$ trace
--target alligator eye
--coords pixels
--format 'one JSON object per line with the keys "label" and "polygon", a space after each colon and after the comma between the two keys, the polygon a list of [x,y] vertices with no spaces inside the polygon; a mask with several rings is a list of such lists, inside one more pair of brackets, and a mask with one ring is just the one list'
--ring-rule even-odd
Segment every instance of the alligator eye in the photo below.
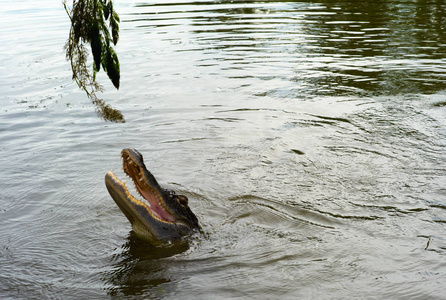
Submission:
{"label": "alligator eye", "polygon": [[178,195],[177,197],[177,201],[182,205],[184,206],[188,206],[188,199],[187,197],[182,195]]}

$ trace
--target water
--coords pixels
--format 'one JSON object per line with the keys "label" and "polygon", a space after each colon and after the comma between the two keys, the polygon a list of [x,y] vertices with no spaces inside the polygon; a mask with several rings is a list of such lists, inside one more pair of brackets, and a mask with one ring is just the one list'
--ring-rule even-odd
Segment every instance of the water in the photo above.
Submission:
{"label": "water", "polygon": [[[68,19],[59,1],[0,1],[0,72],[1,78],[0,155],[0,299],[95,299],[108,298],[207,299],[388,298],[444,299],[446,240],[444,236],[446,220],[446,126],[446,35],[444,13],[446,6],[442,1],[226,1],[168,2],[116,1],[115,5],[122,21],[117,51],[121,62],[121,89],[115,92],[103,73],[97,78],[107,90],[101,97],[124,113],[126,124],[101,122],[85,95],[72,83],[69,63],[64,60],[63,46],[69,31]],[[192,236],[186,245],[164,248],[154,248],[133,236],[130,225],[106,191],[103,179],[108,170],[120,171],[120,149],[127,147],[137,147],[160,182],[188,196],[190,205],[202,224],[203,234]]]}

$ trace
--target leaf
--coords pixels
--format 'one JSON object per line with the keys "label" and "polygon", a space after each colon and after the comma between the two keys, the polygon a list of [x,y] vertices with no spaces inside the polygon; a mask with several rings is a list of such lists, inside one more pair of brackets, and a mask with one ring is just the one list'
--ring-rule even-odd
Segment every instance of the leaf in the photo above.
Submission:
{"label": "leaf", "polygon": [[109,1],[107,5],[110,15],[110,18],[114,17],[113,16],[113,5],[112,1]]}
{"label": "leaf", "polygon": [[113,44],[116,45],[118,41],[119,37],[119,21],[120,23],[119,17],[115,11],[113,11],[110,18],[110,26],[112,30],[112,34]]}
{"label": "leaf", "polygon": [[107,54],[107,67],[106,71],[109,78],[112,82],[116,89],[119,89],[120,81],[120,68],[119,61],[117,55],[114,50],[110,47],[109,51]]}
{"label": "leaf", "polygon": [[118,41],[119,37],[119,29],[113,28],[112,28],[112,32],[113,44],[116,45]]}
{"label": "leaf", "polygon": [[115,12],[117,11],[113,11],[113,17],[117,22],[121,22],[120,21],[119,15]]}
{"label": "leaf", "polygon": [[109,6],[107,5],[103,5],[103,12],[105,20],[107,20],[109,18],[110,14]]}
{"label": "leaf", "polygon": [[100,69],[101,58],[102,48],[101,36],[100,35],[99,27],[98,23],[94,23],[91,29],[90,38],[90,42],[92,50],[94,62],[94,67],[96,71],[99,71]]}

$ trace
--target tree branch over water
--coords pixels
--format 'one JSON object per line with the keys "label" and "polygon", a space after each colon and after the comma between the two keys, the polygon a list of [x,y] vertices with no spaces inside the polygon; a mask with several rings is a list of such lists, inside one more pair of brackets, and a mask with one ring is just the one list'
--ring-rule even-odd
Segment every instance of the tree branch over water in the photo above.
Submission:
{"label": "tree branch over water", "polygon": [[[118,57],[111,44],[116,45],[119,38],[119,16],[113,8],[113,4],[111,0],[73,0],[73,6],[71,10],[67,6],[66,0],[62,2],[71,21],[71,28],[69,33],[69,37],[65,45],[66,57],[71,64],[73,74],[73,78],[81,89],[83,89],[92,102],[96,107],[97,114],[106,121],[119,122],[125,122],[123,115],[119,110],[113,108],[103,100],[97,97],[96,92],[103,92],[103,88],[96,80],[96,75],[102,67],[117,90],[119,89],[120,77],[120,67]],[[92,55],[93,53],[93,76],[90,72],[87,66],[89,52],[86,44],[90,44]]]}

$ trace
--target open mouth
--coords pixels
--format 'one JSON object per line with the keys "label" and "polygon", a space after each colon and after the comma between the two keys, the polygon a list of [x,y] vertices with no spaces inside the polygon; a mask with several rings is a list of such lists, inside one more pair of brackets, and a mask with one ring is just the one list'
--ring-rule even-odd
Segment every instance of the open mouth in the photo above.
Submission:
{"label": "open mouth", "polygon": [[126,186],[114,176],[114,179],[120,183],[123,187],[131,201],[137,202],[138,204],[143,205],[152,216],[160,221],[172,223],[176,221],[165,204],[162,196],[158,188],[152,185],[148,177],[148,171],[139,163],[135,161],[133,157],[126,152],[123,151],[121,155],[123,162],[123,171],[131,178],[138,193],[145,200],[139,200],[134,196],[130,194]]}

